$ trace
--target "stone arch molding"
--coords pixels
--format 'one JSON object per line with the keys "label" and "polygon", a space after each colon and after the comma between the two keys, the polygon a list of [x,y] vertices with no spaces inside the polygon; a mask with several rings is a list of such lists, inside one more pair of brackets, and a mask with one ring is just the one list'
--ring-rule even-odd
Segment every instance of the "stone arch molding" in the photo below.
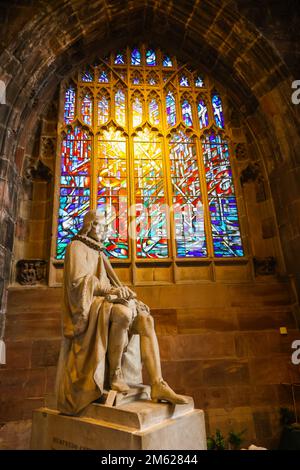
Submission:
{"label": "stone arch molding", "polygon": [[6,104],[6,85],[4,81],[2,80],[0,80],[0,105]]}
{"label": "stone arch molding", "polygon": [[[40,0],[34,8],[34,14],[26,16],[22,8],[17,8],[9,26],[10,32],[4,42],[5,48],[2,53],[0,74],[6,77],[6,93],[7,111],[3,117],[0,148],[5,160],[13,166],[15,173],[21,173],[24,157],[32,144],[32,134],[40,116],[55,92],[60,81],[83,63],[98,55],[102,56],[110,50],[131,42],[134,37],[135,42],[153,40],[156,44],[181,58],[183,63],[189,63],[194,67],[201,67],[215,79],[226,92],[231,102],[242,114],[250,135],[254,139],[257,132],[261,132],[271,157],[282,153],[287,161],[295,160],[296,150],[299,146],[299,140],[289,138],[297,128],[298,120],[291,102],[291,96],[289,71],[277,52],[256,28],[239,12],[235,1],[219,0],[207,0],[203,2],[188,0],[171,1],[167,0],[130,2],[130,10],[127,1],[112,0],[108,3],[103,0],[97,0],[89,4],[84,1],[74,3],[70,0],[51,2]],[[279,130],[277,116],[284,107],[290,125]],[[16,220],[16,207],[8,208],[4,199],[0,204],[11,220]],[[266,158],[262,149],[260,158]]]}

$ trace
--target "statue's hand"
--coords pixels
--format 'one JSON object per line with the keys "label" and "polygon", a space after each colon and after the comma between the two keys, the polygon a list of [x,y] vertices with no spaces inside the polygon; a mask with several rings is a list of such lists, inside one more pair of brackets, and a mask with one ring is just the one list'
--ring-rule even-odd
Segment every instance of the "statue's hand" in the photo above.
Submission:
{"label": "statue's hand", "polygon": [[138,304],[138,310],[139,312],[143,312],[150,313],[150,308],[145,304],[141,301],[139,299]]}
{"label": "statue's hand", "polygon": [[120,298],[127,299],[131,298],[132,296],[133,291],[131,291],[128,287],[124,286],[119,286],[121,287],[113,288],[112,288],[110,292],[111,294],[119,296]]}

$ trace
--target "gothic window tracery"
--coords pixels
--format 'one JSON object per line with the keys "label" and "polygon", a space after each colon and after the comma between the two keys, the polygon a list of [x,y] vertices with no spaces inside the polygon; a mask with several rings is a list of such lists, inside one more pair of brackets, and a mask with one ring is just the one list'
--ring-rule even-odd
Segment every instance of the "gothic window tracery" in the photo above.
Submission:
{"label": "gothic window tracery", "polygon": [[230,149],[221,94],[201,71],[191,71],[165,52],[141,45],[112,53],[92,66],[86,66],[64,86],[62,119],[59,124],[61,137],[60,170],[57,180],[59,196],[59,209],[57,223],[56,259],[63,260],[66,246],[77,231],[87,210],[97,208],[106,214],[109,227],[108,239],[105,244],[108,256],[117,260],[151,260],[221,258],[244,257],[235,190],[230,161]]}

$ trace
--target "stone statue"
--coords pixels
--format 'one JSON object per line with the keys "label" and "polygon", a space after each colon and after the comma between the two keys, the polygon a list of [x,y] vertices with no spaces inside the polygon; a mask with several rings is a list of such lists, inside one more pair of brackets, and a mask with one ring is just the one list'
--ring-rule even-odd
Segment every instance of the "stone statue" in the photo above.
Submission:
{"label": "stone statue", "polygon": [[57,401],[59,410],[68,414],[77,414],[92,402],[100,398],[105,388],[125,393],[130,389],[129,385],[136,385],[142,383],[141,367],[143,362],[147,370],[151,383],[151,399],[155,402],[163,400],[176,404],[185,404],[188,400],[183,396],[177,395],[162,378],[159,350],[153,319],[148,306],[136,298],[136,294],[132,290],[121,283],[104,253],[102,242],[106,239],[107,228],[104,217],[95,211],[90,211],[85,215],[82,228],[67,247],[65,259],[63,290],[63,340],[57,374]]}

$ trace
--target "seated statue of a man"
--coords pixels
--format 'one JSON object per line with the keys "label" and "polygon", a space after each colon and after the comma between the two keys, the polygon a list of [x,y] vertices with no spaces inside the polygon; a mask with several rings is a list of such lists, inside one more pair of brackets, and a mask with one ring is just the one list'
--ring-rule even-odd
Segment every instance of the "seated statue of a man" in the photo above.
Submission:
{"label": "seated statue of a man", "polygon": [[130,388],[128,384],[135,385],[142,383],[141,365],[144,364],[151,382],[151,399],[156,402],[162,400],[177,404],[187,403],[186,397],[176,394],[162,378],[159,350],[153,319],[148,306],[136,298],[136,294],[132,290],[121,283],[103,251],[107,230],[104,217],[95,211],[90,211],[85,215],[82,228],[69,244],[66,250],[64,270],[63,295],[63,340],[57,375],[57,397],[58,409],[62,412],[73,415],[78,413],[92,402],[100,398],[105,388],[109,388],[118,392],[127,392]]}

